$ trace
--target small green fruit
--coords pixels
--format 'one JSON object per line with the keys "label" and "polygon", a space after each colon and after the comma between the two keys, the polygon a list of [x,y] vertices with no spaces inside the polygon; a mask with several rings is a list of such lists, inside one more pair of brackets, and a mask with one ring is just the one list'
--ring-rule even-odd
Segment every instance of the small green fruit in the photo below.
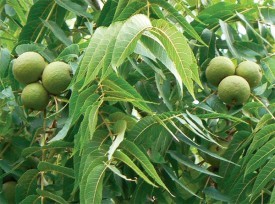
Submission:
{"label": "small green fruit", "polygon": [[234,75],[235,71],[235,66],[233,62],[228,58],[223,56],[219,56],[214,58],[210,61],[205,73],[208,82],[215,86],[218,86],[221,81],[226,77],[232,75]]}
{"label": "small green fruit", "polygon": [[235,76],[229,76],[222,80],[219,85],[218,88],[218,95],[219,97],[223,102],[228,104],[239,105],[247,101],[250,95],[250,88],[248,82],[243,78],[239,76],[233,75]]}
{"label": "small green fruit", "polygon": [[42,75],[42,82],[47,91],[52,94],[57,95],[61,94],[62,92],[66,90],[66,89],[70,83],[72,78],[71,75],[72,71],[70,66],[67,64],[66,63],[57,61],[58,62],[53,62],[46,66]]}
{"label": "small green fruit", "polygon": [[44,110],[47,106],[49,102],[49,98],[48,93],[44,87],[39,83],[33,83],[28,85],[23,89],[21,97],[22,102],[25,107],[28,108],[36,110]]}
{"label": "small green fruit", "polygon": [[250,61],[243,61],[245,62],[241,62],[236,69],[236,73],[237,75],[242,77],[247,80],[251,88],[256,87],[260,82],[262,78],[262,70],[260,66],[254,62]]}
{"label": "small green fruit", "polygon": [[15,202],[15,196],[16,184],[18,184],[14,181],[9,181],[3,184],[3,189],[2,187],[3,194],[8,204],[14,204]]}
{"label": "small green fruit", "polygon": [[29,84],[35,82],[36,82],[40,79],[42,74],[45,67],[45,62],[42,56],[39,54],[35,52],[26,52],[22,54],[14,61],[13,68],[13,74],[16,80],[21,83],[25,84]]}

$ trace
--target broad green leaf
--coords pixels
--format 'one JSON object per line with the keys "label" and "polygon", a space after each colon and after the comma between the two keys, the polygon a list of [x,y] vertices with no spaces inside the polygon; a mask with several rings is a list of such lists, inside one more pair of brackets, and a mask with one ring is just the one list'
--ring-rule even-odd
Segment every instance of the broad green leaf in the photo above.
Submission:
{"label": "broad green leaf", "polygon": [[22,25],[25,25],[27,20],[26,16],[26,12],[24,8],[21,6],[19,1],[17,0],[7,0],[7,4],[11,6],[16,12],[16,13],[18,16],[20,20]]}
{"label": "broad green leaf", "polygon": [[84,198],[80,199],[82,200],[84,204],[96,204],[101,203],[102,199],[103,181],[103,180],[107,166],[105,165],[98,165],[90,172],[88,177],[87,180],[87,185],[86,185],[84,190],[85,190]]}
{"label": "broad green leaf", "polygon": [[42,190],[38,188],[36,190],[39,195],[44,197],[45,198],[49,199],[55,202],[56,203],[64,204],[68,204],[69,203],[60,196],[45,190]]}
{"label": "broad green leaf", "polygon": [[175,64],[176,68],[179,73],[184,84],[191,95],[195,98],[194,91],[194,87],[192,79],[196,81],[200,85],[200,81],[197,81],[198,76],[197,75],[198,73],[197,66],[193,67],[195,62],[192,56],[193,54],[186,40],[183,35],[179,32],[175,26],[163,20],[157,20],[153,21],[154,28],[150,31],[161,41],[167,52],[170,58]]}
{"label": "broad green leaf", "polygon": [[[91,67],[89,63],[93,63],[93,61],[91,61],[91,59],[95,54],[97,49],[101,49],[99,47],[100,42],[106,38],[101,37],[104,36],[106,33],[107,28],[103,27],[99,27],[94,34],[93,34],[89,44],[85,51],[85,52],[78,70],[80,70],[79,71],[76,78],[76,82],[78,83],[85,78],[86,74],[88,70],[87,67]],[[73,91],[78,91],[82,86],[84,84],[82,84],[77,87],[76,88],[78,89]],[[94,69],[93,66],[92,68]]]}
{"label": "broad green leaf", "polygon": [[88,160],[92,160],[97,157],[102,156],[102,152],[98,150],[98,148],[100,145],[100,143],[96,142],[92,141],[94,142],[90,142],[85,146],[82,154],[78,154],[80,153],[78,151],[75,155],[74,167],[75,166],[74,170],[75,172],[75,189],[79,184],[79,183],[83,177],[83,174],[85,170],[86,166],[90,164],[91,163],[86,161]]}
{"label": "broad green leaf", "polygon": [[253,186],[252,194],[252,198],[262,191],[267,184],[275,178],[275,157],[273,156],[264,167],[260,170],[255,182]]}
{"label": "broad green leaf", "polygon": [[271,198],[269,204],[273,204],[275,201],[275,187],[274,185],[273,190],[271,196]]}
{"label": "broad green leaf", "polygon": [[43,52],[46,48],[44,45],[38,44],[20,44],[22,45],[18,45],[15,49],[16,53],[19,55],[23,54],[25,52],[31,51],[35,52],[39,52],[39,53]]}
{"label": "broad green leaf", "polygon": [[270,140],[266,143],[259,149],[258,149],[256,153],[250,156],[249,161],[246,166],[245,175],[246,175],[254,171],[263,165],[267,160],[269,156],[274,155],[275,151],[275,138],[271,139],[273,140]]}
{"label": "broad green leaf", "polygon": [[79,111],[80,109],[85,110],[86,110],[87,107],[91,105],[92,104],[86,104],[86,106],[83,106],[89,96],[91,102],[92,97],[90,96],[94,95],[94,103],[99,97],[99,95],[95,93],[94,93],[98,87],[99,86],[93,85],[95,86],[91,86],[80,93],[75,89],[73,89],[73,91],[72,95],[70,99],[69,114],[70,119],[71,117],[72,123],[72,124],[76,124],[75,123],[82,114],[84,114],[84,112]]}
{"label": "broad green leaf", "polygon": [[218,175],[214,173],[213,173],[202,167],[193,163],[189,158],[182,154],[177,153],[179,152],[173,151],[168,151],[168,152],[171,156],[171,157],[177,161],[182,164],[199,172],[210,175],[211,176],[220,177],[222,177]]}
{"label": "broad green leaf", "polygon": [[29,169],[31,170],[27,170],[20,178],[17,183],[16,190],[16,196],[15,198],[17,203],[21,201],[27,197],[29,195],[35,194],[37,186],[37,183],[39,172],[37,169]]}
{"label": "broad green leaf", "polygon": [[164,188],[165,190],[171,194],[169,190],[163,182],[157,173],[154,167],[147,157],[134,143],[130,141],[124,140],[120,145],[121,148],[125,150],[137,159],[140,163],[144,169],[156,182],[158,184]]}
{"label": "broad green leaf", "polygon": [[162,166],[165,171],[172,180],[177,183],[180,187],[188,192],[193,195],[201,199],[201,197],[197,195],[186,186],[178,179],[172,169],[167,166],[164,165]]}
{"label": "broad green leaf", "polygon": [[91,56],[90,61],[87,67],[86,66],[87,71],[87,75],[86,75],[84,83],[81,89],[82,90],[85,86],[93,81],[96,77],[102,68],[103,67],[104,68],[109,67],[110,64],[114,46],[118,34],[123,24],[120,22],[118,22],[111,25],[107,28],[103,28],[105,29],[104,31],[100,30],[100,32],[102,32],[104,36],[102,40],[98,42],[95,41],[94,44],[98,44],[98,45],[94,51],[93,55]]}
{"label": "broad green leaf", "polygon": [[39,162],[38,167],[37,167],[39,171],[51,171],[56,172],[60,174],[62,174],[71,178],[74,178],[74,173],[73,169],[66,167],[57,165],[47,162]]}
{"label": "broad green leaf", "polygon": [[0,78],[3,79],[7,74],[8,68],[10,61],[11,58],[9,50],[5,48],[0,48]]}
{"label": "broad green leaf", "polygon": [[71,126],[72,122],[72,118],[67,118],[67,120],[66,120],[64,125],[60,131],[48,142],[50,143],[56,141],[61,140],[65,138]]}
{"label": "broad green leaf", "polygon": [[265,77],[269,82],[270,84],[274,84],[275,82],[275,57],[274,55],[263,59],[262,60],[263,65],[262,67],[264,71],[265,75]]}
{"label": "broad green leaf", "polygon": [[114,21],[121,21],[125,20],[134,15],[138,13],[143,9],[146,9],[147,5],[147,3],[145,2],[139,1],[136,1],[129,3],[121,12],[118,16],[115,16]]}
{"label": "broad green leaf", "polygon": [[139,14],[133,16],[126,21],[123,25],[118,34],[115,44],[113,52],[111,66],[115,69],[122,64],[125,59],[133,52],[136,46],[138,40],[143,32],[152,28],[151,22],[150,21],[145,15]]}
{"label": "broad green leaf", "polygon": [[238,59],[239,57],[239,55],[235,47],[234,46],[234,42],[235,40],[232,33],[232,28],[225,22],[221,20],[219,20],[219,23],[222,31],[225,36],[226,42],[229,49],[233,56]]}
{"label": "broad green leaf", "polygon": [[115,122],[113,129],[113,131],[116,136],[108,151],[108,160],[111,160],[114,153],[119,146],[122,141],[123,141],[125,133],[127,126],[127,122],[124,120],[119,120]]}
{"label": "broad green leaf", "polygon": [[275,24],[275,11],[274,7],[270,6],[271,7],[266,7],[260,8],[260,13],[261,11],[262,16],[264,19],[264,21],[269,22],[267,23]]}
{"label": "broad green leaf", "polygon": [[95,155],[99,153],[95,152],[93,154],[89,155],[88,159],[92,159],[90,160],[92,161],[86,160],[85,169],[83,171],[80,183],[80,199],[83,200],[81,199],[85,198],[86,190],[85,191],[87,184],[88,186],[88,178],[90,174],[97,166],[102,165],[107,161],[107,157],[106,157],[102,155]]}
{"label": "broad green leaf", "polygon": [[89,13],[85,11],[87,10],[84,10],[82,6],[70,0],[55,0],[56,3],[60,6],[74,13],[79,16],[82,16],[88,18],[92,18],[93,16]]}
{"label": "broad green leaf", "polygon": [[69,61],[69,59],[77,58],[80,52],[79,49],[79,45],[77,44],[73,44],[67,47],[60,53],[56,59],[56,61],[61,60]]}
{"label": "broad green leaf", "polygon": [[128,156],[121,151],[119,150],[118,150],[114,152],[113,156],[114,158],[119,160],[124,163],[128,166],[146,182],[151,185],[155,187],[158,187],[153,183],[148,179],[148,178],[139,168]]}
{"label": "broad green leaf", "polygon": [[98,113],[99,109],[103,102],[102,100],[98,102],[96,102],[94,103],[89,114],[89,125],[87,130],[89,130],[90,136],[90,138],[88,139],[92,140],[93,136],[94,131],[95,132],[97,124],[98,118]]}
{"label": "broad green leaf", "polygon": [[103,8],[102,11],[101,11],[96,23],[97,23],[98,26],[108,26],[112,23],[118,4],[119,0],[110,0],[105,3]]}
{"label": "broad green leaf", "polygon": [[28,196],[21,201],[20,202],[19,204],[41,204],[41,200],[40,196],[36,195],[31,195],[29,196]]}
{"label": "broad green leaf", "polygon": [[128,0],[122,0],[118,1],[118,2],[114,16],[114,19],[116,19],[118,15],[120,15],[121,12],[126,8],[127,8],[128,4],[129,4],[132,2]]}
{"label": "broad green leaf", "polygon": [[47,28],[49,28],[55,36],[56,38],[60,40],[60,41],[64,43],[64,45],[68,46],[72,44],[72,41],[67,37],[65,33],[55,22],[51,21],[46,21],[42,19],[41,20]]}
{"label": "broad green leaf", "polygon": [[26,25],[23,27],[18,39],[19,43],[26,42],[40,42],[43,40],[45,32],[47,31],[43,25],[43,21],[42,23],[41,19],[46,20],[44,19],[50,20],[56,22],[58,26],[59,25],[64,22],[64,18],[66,11],[62,8],[58,6],[56,6],[55,2],[51,0],[39,0],[32,6],[29,12]]}
{"label": "broad green leaf", "polygon": [[204,29],[201,35],[202,40],[207,44],[207,46],[201,47],[199,51],[200,55],[199,61],[201,65],[202,64],[208,59],[211,59],[215,57],[216,41],[216,36],[214,32],[206,28],[207,29]]}

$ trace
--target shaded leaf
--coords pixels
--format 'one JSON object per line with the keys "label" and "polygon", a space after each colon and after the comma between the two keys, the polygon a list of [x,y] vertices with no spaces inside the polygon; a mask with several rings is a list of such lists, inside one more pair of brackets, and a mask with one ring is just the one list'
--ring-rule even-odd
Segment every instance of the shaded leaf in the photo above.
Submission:
{"label": "shaded leaf", "polygon": [[71,178],[74,178],[74,170],[70,168],[62,166],[57,165],[47,162],[39,162],[38,167],[37,167],[39,171],[51,171],[56,172],[60,174],[62,174]]}

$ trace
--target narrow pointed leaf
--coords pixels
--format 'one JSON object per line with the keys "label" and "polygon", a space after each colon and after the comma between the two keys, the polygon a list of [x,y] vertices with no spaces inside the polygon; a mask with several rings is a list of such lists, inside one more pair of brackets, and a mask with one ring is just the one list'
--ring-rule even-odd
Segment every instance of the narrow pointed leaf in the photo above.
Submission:
{"label": "narrow pointed leaf", "polygon": [[275,178],[275,156],[273,156],[269,161],[260,171],[253,186],[252,193],[252,197],[255,196],[261,192],[267,184],[269,182],[273,179]]}
{"label": "narrow pointed leaf", "polygon": [[70,204],[60,196],[55,194],[48,191],[42,190],[38,188],[37,190],[36,190],[39,195],[51,200],[55,202],[55,203],[64,204]]}
{"label": "narrow pointed leaf", "polygon": [[246,166],[245,175],[246,175],[252,172],[260,167],[267,161],[268,157],[274,154],[275,152],[275,138],[273,138],[273,139],[269,141],[258,150],[257,151],[249,160],[249,161]]}
{"label": "narrow pointed leaf", "polygon": [[139,161],[146,172],[161,186],[171,194],[169,190],[163,182],[157,173],[154,167],[145,154],[132,142],[125,140],[121,143],[121,148],[125,150],[133,156]]}
{"label": "narrow pointed leaf", "polygon": [[130,158],[125,154],[121,151],[116,151],[113,156],[114,156],[114,158],[119,160],[126,164],[128,166],[146,182],[151,185],[155,187],[157,187],[154,183],[149,180],[148,178]]}
{"label": "narrow pointed leaf", "polygon": [[70,168],[62,166],[57,165],[47,162],[39,162],[38,167],[37,167],[39,171],[51,171],[56,172],[60,174],[64,175],[71,178],[74,178],[74,170]]}
{"label": "narrow pointed leaf", "polygon": [[107,166],[105,165],[98,165],[91,171],[87,179],[87,185],[86,185],[84,190],[85,190],[84,198],[80,199],[82,200],[84,204],[96,204],[101,203],[102,199],[103,181],[103,180]]}

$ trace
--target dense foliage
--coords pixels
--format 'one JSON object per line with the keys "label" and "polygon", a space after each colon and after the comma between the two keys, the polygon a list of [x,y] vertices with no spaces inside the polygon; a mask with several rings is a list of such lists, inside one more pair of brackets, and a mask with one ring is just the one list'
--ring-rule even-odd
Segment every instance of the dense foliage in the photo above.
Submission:
{"label": "dense foliage", "polygon": [[[270,0],[255,4],[252,0],[241,1],[149,0],[111,0],[105,1],[73,0],[0,0],[0,173],[0,203],[132,203],[275,203],[274,179],[275,175],[275,125],[274,121],[275,103],[275,57],[274,53],[275,21],[274,1]],[[45,111],[36,111],[24,107],[20,97],[24,86],[15,79],[12,70],[14,61],[19,55],[29,51],[38,52],[47,62],[62,61],[70,64],[73,71],[73,78],[68,89],[60,95],[52,95]],[[260,84],[252,89],[248,101],[240,105],[224,104],[217,95],[217,88],[206,81],[205,72],[210,60],[217,56],[227,56],[236,66],[247,59],[260,65],[263,75]],[[13,195],[6,195],[8,187],[16,190],[8,190]]]}

